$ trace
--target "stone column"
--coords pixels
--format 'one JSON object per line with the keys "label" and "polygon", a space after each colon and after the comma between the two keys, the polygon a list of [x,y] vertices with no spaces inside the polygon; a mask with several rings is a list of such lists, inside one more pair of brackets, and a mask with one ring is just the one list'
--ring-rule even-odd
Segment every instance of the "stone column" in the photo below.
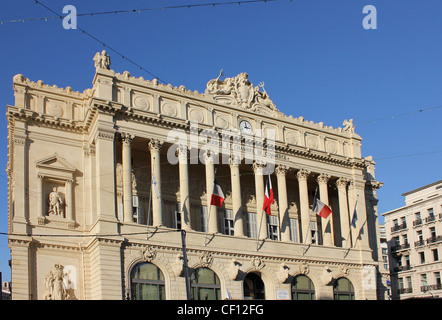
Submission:
{"label": "stone column", "polygon": [[132,181],[131,148],[133,139],[132,135],[126,133],[122,133],[122,172],[123,194],[123,216],[124,222],[133,222],[133,214]]}
{"label": "stone column", "polygon": [[276,169],[277,180],[278,192],[278,199],[279,213],[281,236],[281,241],[290,241],[290,223],[288,209],[287,191],[286,182],[286,174],[288,171],[288,167],[283,165],[279,165]]}
{"label": "stone column", "polygon": [[45,222],[45,218],[44,207],[45,201],[43,192],[44,180],[44,176],[38,173],[37,178],[37,195],[38,199],[37,204],[37,216],[38,224],[42,226]]}
{"label": "stone column", "polygon": [[188,166],[188,150],[186,145],[180,145],[177,150],[179,163],[179,174],[180,196],[180,201],[181,209],[180,207],[181,217],[181,223],[182,229],[187,230],[191,230],[190,207],[189,183]]}
{"label": "stone column", "polygon": [[[321,219],[322,231],[323,245],[329,246],[333,245],[333,225],[332,218],[332,212],[327,219],[320,217],[318,218]],[[330,178],[329,174],[321,174],[316,178],[319,186],[319,192],[320,200],[325,204],[329,206],[328,189],[327,183]]]}
{"label": "stone column", "polygon": [[206,187],[207,203],[208,225],[208,233],[212,233],[214,234],[219,232],[217,214],[217,206],[210,205],[213,189],[215,176],[214,163],[214,156],[213,151],[205,151],[204,157],[205,161],[206,179]]}
{"label": "stone column", "polygon": [[25,129],[26,124],[18,120],[14,129],[13,144],[14,142],[13,153],[13,159],[14,159],[12,175],[15,187],[14,190],[14,195],[13,210],[14,214],[12,218],[12,228],[11,232],[24,234],[28,234],[28,230],[27,226],[28,222],[28,201],[29,201],[27,189],[28,189],[28,180],[26,174],[28,171],[28,150],[29,148],[27,138],[26,127]]}
{"label": "stone column", "polygon": [[266,214],[263,209],[264,199],[264,188],[263,171],[264,165],[261,163],[255,161],[253,165],[255,180],[256,203],[257,219],[258,233],[259,239],[267,239],[267,219]]}
{"label": "stone column", "polygon": [[[96,146],[95,149],[96,153],[95,162],[95,175],[97,206],[96,204],[97,218],[100,223],[96,224],[95,223],[94,232],[105,233],[112,233],[117,232],[117,228],[115,182],[115,130],[107,126],[107,121],[105,126],[99,130],[95,142]],[[100,117],[103,116],[107,117],[107,115],[100,114]]]}
{"label": "stone column", "polygon": [[310,225],[310,213],[308,193],[307,179],[310,173],[310,171],[304,169],[300,169],[297,173],[299,187],[300,209],[301,220],[302,240],[301,238],[302,243],[311,244],[311,237],[309,233]]}
{"label": "stone column", "polygon": [[[160,152],[163,142],[159,140],[155,139],[151,139],[148,144],[150,150],[151,156],[151,173],[155,178],[156,183],[156,187],[151,183],[152,200],[153,222],[153,226],[157,227],[159,226],[163,226],[162,204],[161,181],[160,155]],[[150,180],[153,182],[153,179]]]}
{"label": "stone column", "polygon": [[240,161],[240,157],[231,157],[230,160],[231,179],[232,197],[232,206],[234,218],[234,236],[244,236],[244,220],[242,210],[241,194],[240,175],[239,167]]}
{"label": "stone column", "polygon": [[75,225],[75,223],[73,213],[73,180],[68,178],[65,182],[65,189],[66,195],[65,193],[66,199],[65,207],[66,213],[66,218],[68,222],[68,227],[72,229]]}
{"label": "stone column", "polygon": [[349,217],[348,204],[347,191],[347,187],[349,180],[345,178],[341,178],[336,181],[336,185],[338,189],[339,206],[340,214],[341,235],[342,241],[342,247],[346,248],[351,245],[349,237],[350,237],[350,226]]}

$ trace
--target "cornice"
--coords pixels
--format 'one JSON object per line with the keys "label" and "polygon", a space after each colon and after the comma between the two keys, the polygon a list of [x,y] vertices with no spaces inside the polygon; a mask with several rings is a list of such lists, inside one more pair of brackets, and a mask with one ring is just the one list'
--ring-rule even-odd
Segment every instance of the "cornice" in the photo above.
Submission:
{"label": "cornice", "polygon": [[[275,262],[298,263],[306,263],[312,265],[319,265],[317,266],[325,265],[336,266],[361,267],[361,263],[350,262],[331,260],[313,258],[283,257],[275,257],[274,255],[262,254],[240,253],[231,252],[212,249],[201,249],[191,248],[187,246],[186,250],[189,255],[199,255],[209,253],[214,257],[220,257],[252,260],[258,258],[266,262]],[[123,244],[127,248],[133,247],[143,249],[147,246],[158,251],[181,252],[182,248],[179,246],[171,246],[146,243],[140,243],[128,240]],[[365,266],[370,264],[364,263]]]}

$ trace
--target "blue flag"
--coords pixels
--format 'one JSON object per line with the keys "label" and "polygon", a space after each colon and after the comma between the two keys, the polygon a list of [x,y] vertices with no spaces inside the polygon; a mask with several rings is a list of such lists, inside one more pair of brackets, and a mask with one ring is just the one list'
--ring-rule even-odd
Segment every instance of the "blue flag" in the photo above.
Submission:
{"label": "blue flag", "polygon": [[357,215],[357,209],[356,211],[357,205],[357,200],[355,206],[355,207],[351,223],[351,226],[356,229],[356,221],[358,220]]}

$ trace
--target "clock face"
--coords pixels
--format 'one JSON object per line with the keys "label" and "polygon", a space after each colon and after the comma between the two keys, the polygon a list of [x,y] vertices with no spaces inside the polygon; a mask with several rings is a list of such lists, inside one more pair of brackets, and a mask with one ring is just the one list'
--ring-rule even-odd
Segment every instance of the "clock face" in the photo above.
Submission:
{"label": "clock face", "polygon": [[248,134],[252,134],[252,128],[251,124],[247,121],[246,120],[242,120],[239,125],[240,127],[241,132]]}

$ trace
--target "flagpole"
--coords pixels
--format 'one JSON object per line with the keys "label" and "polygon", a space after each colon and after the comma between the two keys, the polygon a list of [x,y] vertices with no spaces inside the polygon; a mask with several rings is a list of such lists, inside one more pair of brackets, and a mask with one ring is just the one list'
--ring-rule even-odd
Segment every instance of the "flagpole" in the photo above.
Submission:
{"label": "flagpole", "polygon": [[209,227],[209,225],[210,213],[212,204],[210,202],[207,214],[206,228],[205,233],[205,239],[204,246],[208,245],[207,244],[207,235]]}
{"label": "flagpole", "polygon": [[151,184],[149,200],[148,206],[148,210],[147,223],[145,224],[149,225],[149,223],[151,212],[151,205],[152,197],[152,193],[153,189],[152,191],[153,186],[152,179],[151,180]]}
{"label": "flagpole", "polygon": [[[260,250],[259,249],[259,242],[260,230],[262,225],[262,221],[264,216],[266,213],[265,214],[261,214],[261,218],[260,223],[258,230],[257,237],[257,247],[256,251]],[[263,209],[262,211],[264,211]]]}
{"label": "flagpole", "polygon": [[[207,217],[206,229],[205,232],[205,237],[204,246],[208,245],[207,244],[207,235],[209,227],[210,215],[212,205],[211,200],[208,208]],[[217,168],[214,168],[214,179],[212,187],[211,198],[213,194],[214,185],[215,185],[216,174]]]}
{"label": "flagpole", "polygon": [[[350,234],[351,248],[354,248],[355,243],[356,245],[357,240],[357,238],[354,244],[353,242],[354,240],[352,234],[352,230],[354,214],[355,214],[357,208],[358,198],[359,200],[359,195],[358,193],[354,208],[352,216],[350,223]],[[355,224],[354,228],[356,229],[356,221]]]}

